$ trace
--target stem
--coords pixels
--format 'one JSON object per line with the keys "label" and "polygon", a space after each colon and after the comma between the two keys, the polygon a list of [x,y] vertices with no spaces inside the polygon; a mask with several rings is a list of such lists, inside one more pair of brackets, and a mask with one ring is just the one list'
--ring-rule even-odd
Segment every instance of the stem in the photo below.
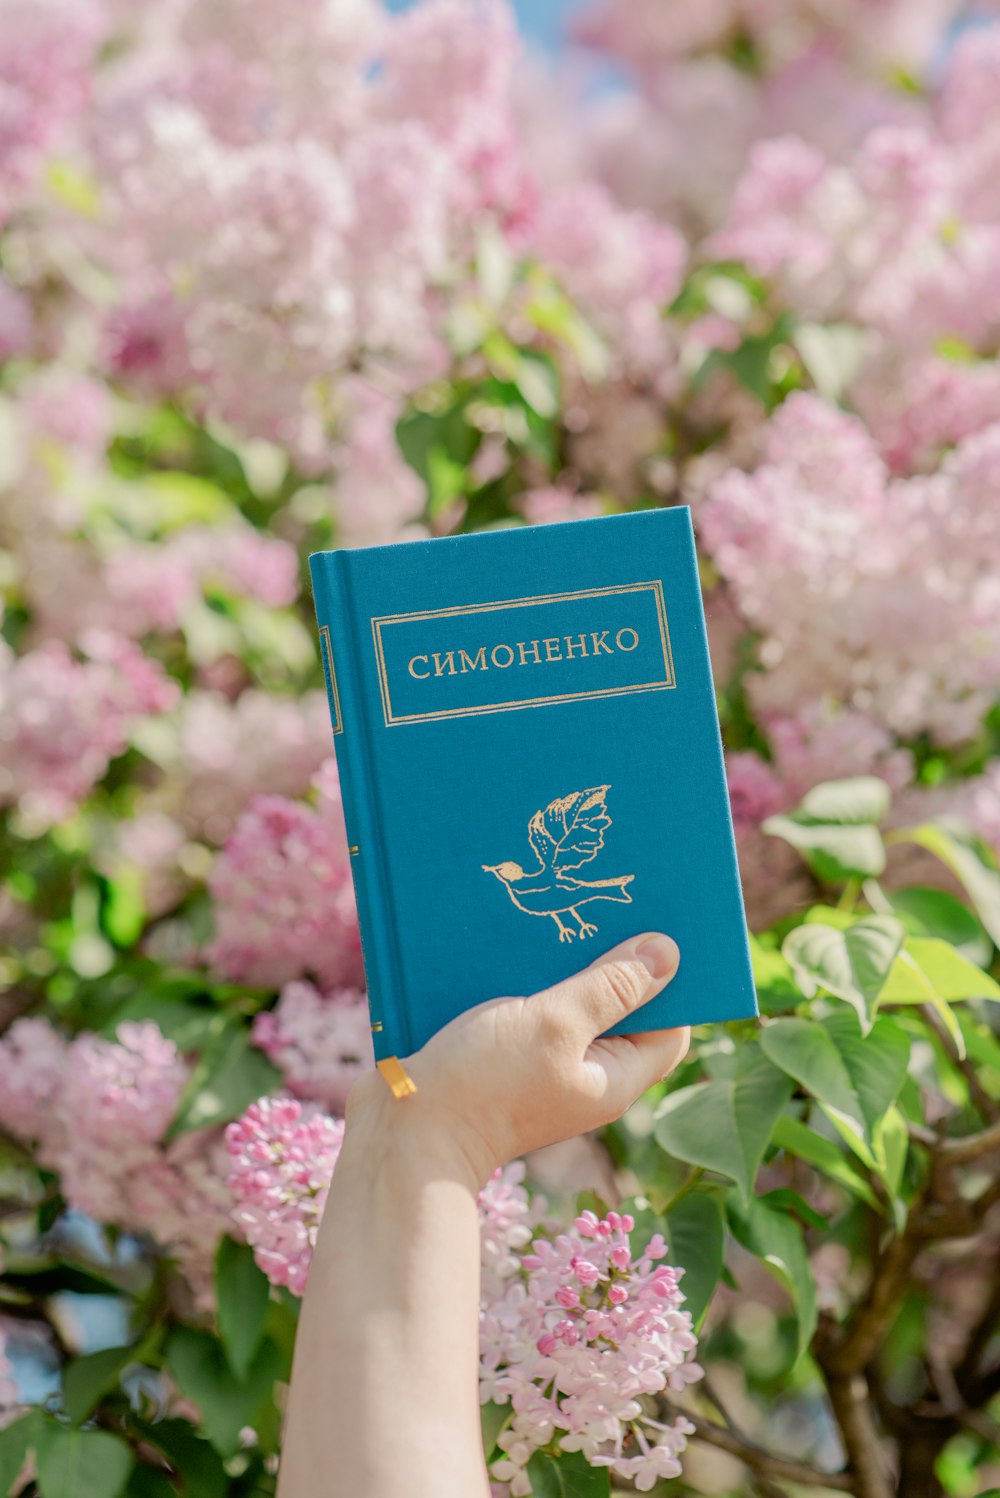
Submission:
{"label": "stem", "polygon": [[852,912],[856,907],[862,888],[862,881],[857,877],[852,877],[847,882],[837,902],[836,909]]}
{"label": "stem", "polygon": [[665,1413],[675,1418],[680,1416],[695,1426],[694,1438],[736,1457],[754,1472],[773,1479],[782,1479],[799,1484],[847,1492],[855,1492],[851,1477],[846,1473],[830,1473],[821,1471],[809,1464],[777,1456],[723,1426],[679,1408],[664,1399],[661,1403]]}
{"label": "stem", "polygon": [[685,1179],[669,1197],[658,1215],[667,1215],[688,1192],[695,1186],[705,1173],[704,1167],[693,1166]]}

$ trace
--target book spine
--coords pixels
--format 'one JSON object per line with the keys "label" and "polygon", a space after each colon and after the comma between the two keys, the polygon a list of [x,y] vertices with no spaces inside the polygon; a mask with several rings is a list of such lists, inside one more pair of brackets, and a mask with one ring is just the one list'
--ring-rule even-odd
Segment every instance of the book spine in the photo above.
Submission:
{"label": "book spine", "polygon": [[328,695],[359,924],[375,1059],[409,1053],[408,1028],[394,1001],[396,988],[392,980],[394,964],[390,945],[392,926],[381,875],[382,849],[363,713],[357,623],[353,613],[344,554],[336,551],[311,560],[314,597]]}

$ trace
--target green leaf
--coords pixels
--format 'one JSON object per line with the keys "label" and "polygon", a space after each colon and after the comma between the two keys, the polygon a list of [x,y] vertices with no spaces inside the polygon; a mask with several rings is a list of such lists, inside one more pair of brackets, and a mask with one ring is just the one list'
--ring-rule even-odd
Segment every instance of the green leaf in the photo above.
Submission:
{"label": "green leaf", "polygon": [[810,998],[821,989],[843,999],[854,1007],[865,1031],[870,1030],[879,995],[904,938],[903,927],[893,917],[871,916],[859,921],[844,932],[822,925],[806,925],[795,928],[786,938],[782,948],[805,995]]}
{"label": "green leaf", "polygon": [[434,445],[429,451],[427,459],[427,479],[429,515],[436,517],[464,492],[467,474],[466,467],[451,458],[442,445]]}
{"label": "green leaf", "polygon": [[152,1021],[167,1039],[172,1040],[182,1052],[191,1052],[203,1049],[225,1027],[225,1017],[214,1007],[189,1001],[169,993],[158,993],[154,990],[145,990],[128,999],[100,1029],[106,1036],[113,1037],[120,1024],[129,1021]]}
{"label": "green leaf", "polygon": [[36,1447],[39,1490],[43,1498],[80,1498],[84,1495],[98,1495],[102,1498],[119,1498],[127,1483],[134,1459],[130,1448],[118,1437],[103,1431],[73,1429],[47,1421],[40,1429]]}
{"label": "green leaf", "polygon": [[830,1225],[828,1219],[818,1212],[802,1197],[800,1193],[789,1187],[780,1187],[766,1193],[766,1201],[776,1210],[786,1211],[797,1216],[805,1227],[812,1227],[821,1232],[828,1232]]}
{"label": "green leaf", "polygon": [[88,1418],[106,1394],[118,1386],[120,1373],[128,1365],[148,1355],[148,1348],[154,1339],[147,1338],[145,1344],[137,1343],[105,1349],[76,1359],[66,1365],[63,1371],[63,1405],[71,1423],[78,1425]]}
{"label": "green leaf", "polygon": [[894,963],[880,998],[880,1004],[931,1004],[949,1033],[959,1058],[964,1060],[966,1052],[964,1035],[950,1004],[972,999],[1000,1000],[1000,986],[977,966],[962,956],[946,942],[933,938],[913,938],[907,942]]}
{"label": "green leaf", "polygon": [[548,356],[537,351],[521,350],[514,375],[514,381],[524,401],[542,418],[550,420],[557,415],[559,404],[559,387],[557,370],[554,361]]}
{"label": "green leaf", "polygon": [[166,1137],[170,1140],[185,1132],[227,1122],[243,1113],[250,1104],[276,1088],[281,1080],[281,1073],[251,1041],[249,1030],[241,1020],[227,1021],[219,1036],[209,1044],[195,1068],[183,1095],[177,1115]]}
{"label": "green leaf", "polygon": [[821,1025],[809,1019],[789,1018],[765,1026],[761,1031],[760,1042],[764,1054],[777,1066],[830,1108],[864,1130],[864,1119],[845,1064],[831,1036]]}
{"label": "green leaf", "polygon": [[134,1467],[128,1483],[125,1489],[124,1498],[177,1498],[177,1489],[165,1472],[146,1463],[140,1463]]}
{"label": "green leaf", "polygon": [[21,1471],[29,1449],[35,1442],[41,1417],[36,1409],[14,1421],[9,1425],[0,1429],[0,1498],[5,1498]]}
{"label": "green leaf", "polygon": [[142,932],[145,920],[145,908],[143,896],[144,880],[140,869],[125,866],[106,884],[101,914],[103,929],[118,948],[129,948],[135,944]]}
{"label": "green leaf", "polygon": [[923,847],[943,862],[956,876],[967,891],[984,926],[995,943],[1000,947],[1000,876],[989,849],[964,825],[956,821],[942,819],[900,831],[891,835],[892,842],[909,841]]}
{"label": "green leaf", "polygon": [[860,776],[816,785],[805,796],[794,814],[796,821],[842,825],[877,824],[886,816],[891,803],[891,792],[886,782],[874,776]]}
{"label": "green leaf", "polygon": [[908,1004],[926,1002],[928,988],[948,1003],[977,999],[1000,1001],[1000,985],[992,977],[946,942],[936,938],[909,938],[890,971],[880,997],[880,1004]]}
{"label": "green leaf", "polygon": [[656,1110],[655,1138],[664,1150],[677,1158],[713,1170],[736,1181],[744,1200],[750,1198],[753,1182],[773,1128],[792,1092],[792,1083],[755,1048],[751,1045],[740,1059],[739,1073],[728,1079],[693,1085],[667,1095]]}
{"label": "green leaf", "polygon": [[[898,1096],[906,1076],[910,1047],[909,1038],[897,1023],[887,1016],[879,1016],[868,1035],[862,1035],[859,1019],[851,1009],[843,1009],[822,1018],[821,1023],[836,1044],[844,1061],[865,1122],[865,1138],[875,1141],[882,1118]],[[874,1169],[881,1169],[878,1151],[869,1152],[848,1125],[838,1114],[830,1114],[831,1120],[859,1156]]]}
{"label": "green leaf", "polygon": [[700,1328],[722,1271],[724,1247],[724,1225],[719,1205],[715,1198],[700,1192],[687,1192],[667,1214],[665,1235],[669,1243],[671,1264],[684,1270],[681,1287],[685,1297],[685,1307],[691,1314],[696,1330]]}
{"label": "green leaf", "polygon": [[132,1423],[148,1442],[166,1455],[172,1465],[183,1477],[189,1498],[226,1498],[230,1491],[229,1479],[220,1456],[207,1441],[197,1434],[190,1422],[181,1418],[169,1418],[146,1423],[133,1415]]}
{"label": "green leaf", "polygon": [[777,815],[763,820],[762,830],[769,835],[779,836],[802,853],[810,867],[823,882],[831,884],[849,879],[881,874],[885,868],[886,856],[881,836],[877,828],[869,824],[801,823],[791,816]]}
{"label": "green leaf", "polygon": [[563,1453],[555,1458],[543,1452],[535,1452],[527,1466],[527,1473],[531,1482],[533,1498],[607,1498],[610,1493],[610,1477],[608,1468],[598,1468],[590,1465],[582,1453]]}
{"label": "green leaf", "polygon": [[810,323],[799,325],[793,336],[793,342],[817,391],[828,401],[838,404],[862,364],[865,353],[865,333],[859,326],[845,323]]}
{"label": "green leaf", "polygon": [[442,412],[413,411],[403,417],[396,427],[397,442],[405,460],[426,484],[430,495],[433,485],[431,466],[443,457],[464,468],[472,461],[482,436],[466,419],[465,401],[460,400]]}
{"label": "green leaf", "polygon": [[495,1450],[498,1437],[511,1419],[514,1413],[511,1405],[501,1406],[490,1401],[480,1407],[483,1448],[486,1459],[490,1461]]}
{"label": "green leaf", "polygon": [[228,1236],[221,1239],[217,1255],[215,1280],[217,1301],[217,1313],[222,1342],[231,1370],[238,1380],[245,1379],[261,1342],[269,1301],[269,1282],[254,1260],[253,1252],[249,1245],[238,1243]]}
{"label": "green leaf", "polygon": [[227,494],[208,479],[182,471],[158,471],[145,476],[134,486],[138,503],[156,529],[163,532],[180,530],[195,523],[213,525],[232,523],[234,507]]}
{"label": "green leaf", "polygon": [[785,1212],[770,1205],[768,1197],[752,1197],[744,1209],[729,1201],[729,1219],[734,1234],[743,1245],[764,1263],[786,1288],[792,1301],[798,1325],[797,1355],[801,1356],[810,1343],[817,1324],[816,1293],[802,1232],[795,1220]]}
{"label": "green leaf", "polygon": [[797,1120],[785,1116],[779,1119],[772,1136],[772,1143],[812,1165],[824,1175],[881,1213],[884,1209],[865,1179],[855,1170],[836,1144]]}
{"label": "green leaf", "polygon": [[880,1171],[893,1206],[897,1229],[901,1229],[906,1218],[906,1207],[899,1197],[906,1157],[909,1146],[909,1136],[906,1121],[899,1109],[894,1104],[886,1112],[878,1128],[875,1141],[876,1153],[880,1163]]}
{"label": "green leaf", "polygon": [[219,1342],[209,1334],[179,1325],[172,1333],[167,1348],[166,1363],[180,1390],[200,1407],[203,1430],[222,1458],[229,1458],[238,1450],[241,1430],[246,1426],[253,1426],[258,1414],[273,1401],[274,1382],[281,1374],[283,1362],[279,1348],[269,1339],[263,1340],[246,1380],[237,1379],[231,1370]]}
{"label": "green leaf", "polygon": [[979,921],[963,903],[950,893],[930,887],[914,886],[895,891],[878,891],[885,906],[884,913],[897,915],[910,936],[940,938],[956,948],[962,956],[982,967],[988,966],[993,954],[993,945]]}
{"label": "green leaf", "polygon": [[802,924],[817,924],[831,926],[840,930],[845,930],[857,923],[863,917],[857,912],[830,905],[818,905],[809,908],[802,918]]}
{"label": "green leaf", "polygon": [[778,950],[764,945],[755,935],[751,934],[750,943],[753,977],[760,1005],[766,1013],[781,1012],[795,1007],[802,997],[793,981],[790,965]]}

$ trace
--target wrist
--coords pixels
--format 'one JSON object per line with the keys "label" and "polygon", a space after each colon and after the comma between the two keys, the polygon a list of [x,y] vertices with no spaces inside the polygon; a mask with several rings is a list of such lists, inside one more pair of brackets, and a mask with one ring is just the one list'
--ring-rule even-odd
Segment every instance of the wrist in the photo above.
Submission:
{"label": "wrist", "polygon": [[[394,1097],[384,1079],[376,1072],[366,1073],[356,1080],[347,1099],[346,1128],[343,1152],[367,1171],[400,1165],[410,1174],[447,1175],[477,1195],[496,1165],[485,1143],[455,1112],[437,1103],[418,1079],[419,1068],[413,1064],[412,1070],[418,1091],[403,1098]],[[411,1071],[412,1058],[407,1058],[407,1069]]]}

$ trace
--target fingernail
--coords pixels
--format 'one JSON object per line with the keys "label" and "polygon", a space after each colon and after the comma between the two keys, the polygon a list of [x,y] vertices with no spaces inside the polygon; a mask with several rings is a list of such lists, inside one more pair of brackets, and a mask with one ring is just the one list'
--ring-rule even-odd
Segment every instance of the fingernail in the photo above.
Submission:
{"label": "fingernail", "polygon": [[643,938],[638,947],[635,955],[647,968],[654,979],[662,979],[670,976],[676,969],[679,963],[679,950],[672,938],[663,934],[653,934]]}

